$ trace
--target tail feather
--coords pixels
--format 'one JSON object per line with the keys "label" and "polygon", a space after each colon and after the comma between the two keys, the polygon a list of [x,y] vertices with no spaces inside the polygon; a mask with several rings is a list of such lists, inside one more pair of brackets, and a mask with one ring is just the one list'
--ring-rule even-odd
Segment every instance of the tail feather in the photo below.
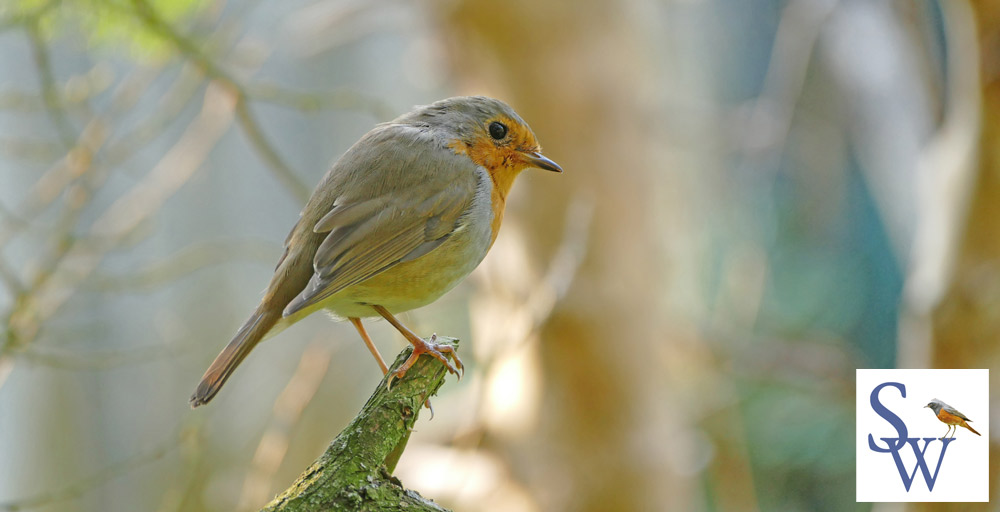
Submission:
{"label": "tail feather", "polygon": [[191,407],[195,408],[208,402],[217,394],[223,385],[236,368],[265,336],[281,317],[281,311],[270,311],[262,304],[244,324],[229,343],[216,358],[206,371],[190,400]]}
{"label": "tail feather", "polygon": [[973,433],[981,436],[981,434],[971,427],[967,422],[963,422],[963,426],[968,429]]}

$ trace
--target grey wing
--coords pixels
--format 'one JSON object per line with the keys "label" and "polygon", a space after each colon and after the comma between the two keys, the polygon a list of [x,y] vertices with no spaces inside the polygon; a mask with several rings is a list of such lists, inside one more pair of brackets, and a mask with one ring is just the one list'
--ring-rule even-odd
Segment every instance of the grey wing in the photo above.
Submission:
{"label": "grey wing", "polygon": [[[315,233],[328,233],[316,250],[313,260],[314,273],[307,286],[284,310],[285,317],[315,304],[346,288],[370,278],[399,263],[415,259],[428,253],[445,241],[459,226],[463,215],[470,207],[477,188],[477,178],[471,163],[444,149],[431,147],[419,158],[394,158],[395,165],[378,161],[365,177],[380,176],[387,179],[378,183],[377,194],[369,197],[346,194],[335,199],[332,208],[312,227]],[[413,165],[415,159],[421,165]]]}
{"label": "grey wing", "polygon": [[963,414],[956,409],[950,406],[946,405],[944,407],[945,411],[958,417],[966,421],[972,421]]}

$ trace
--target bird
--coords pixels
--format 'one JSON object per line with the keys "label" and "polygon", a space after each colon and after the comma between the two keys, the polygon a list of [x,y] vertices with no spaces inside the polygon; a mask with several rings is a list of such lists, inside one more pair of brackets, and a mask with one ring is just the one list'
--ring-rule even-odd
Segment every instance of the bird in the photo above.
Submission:
{"label": "bird", "polygon": [[959,411],[940,400],[935,398],[923,407],[932,409],[940,421],[948,425],[948,430],[945,435],[939,440],[944,440],[948,435],[949,431],[954,438],[954,428],[956,431],[958,426],[962,426],[978,436],[981,435],[967,423],[972,421]]}
{"label": "bird", "polygon": [[386,375],[387,368],[360,319],[383,317],[413,345],[413,352],[388,380],[401,379],[422,353],[440,360],[453,375],[465,367],[450,345],[435,343],[436,334],[425,341],[400,322],[395,315],[430,304],[465,278],[484,258],[496,239],[513,181],[525,169],[534,168],[561,173],[563,168],[543,155],[536,136],[526,122],[505,102],[484,96],[450,97],[421,107],[375,127],[359,139],[332,166],[316,186],[284,243],[284,252],[258,306],[207,369],[189,400],[193,408],[211,401],[237,367],[257,344],[316,311],[324,310],[338,320],[349,319]]}

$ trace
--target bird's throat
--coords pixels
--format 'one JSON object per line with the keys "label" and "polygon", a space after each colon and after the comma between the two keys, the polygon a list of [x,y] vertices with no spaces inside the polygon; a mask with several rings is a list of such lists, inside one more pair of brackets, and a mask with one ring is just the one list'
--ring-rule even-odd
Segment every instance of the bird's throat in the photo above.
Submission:
{"label": "bird's throat", "polygon": [[486,168],[493,184],[491,192],[491,201],[493,217],[491,223],[491,234],[490,246],[491,248],[498,235],[499,230],[504,214],[507,195],[512,187],[514,179],[518,173],[515,171],[507,169],[498,170]]}
{"label": "bird's throat", "polygon": [[484,168],[492,181],[491,201],[493,217],[491,224],[491,235],[490,248],[496,239],[504,214],[506,199],[516,177],[524,168],[522,163],[518,162],[516,152],[510,149],[499,149],[491,143],[484,140],[470,143],[458,140],[448,145],[456,154],[465,155],[476,164]]}

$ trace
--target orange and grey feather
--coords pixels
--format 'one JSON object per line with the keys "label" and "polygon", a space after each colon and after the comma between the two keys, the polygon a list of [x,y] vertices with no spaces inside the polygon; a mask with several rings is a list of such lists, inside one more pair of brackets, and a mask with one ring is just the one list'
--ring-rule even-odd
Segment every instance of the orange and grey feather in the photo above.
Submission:
{"label": "orange and grey feather", "polygon": [[967,417],[956,409],[952,407],[945,404],[942,409],[946,412],[963,420],[968,421],[972,421]]}
{"label": "orange and grey feather", "polygon": [[936,415],[940,416],[942,410],[952,415],[956,416],[966,421],[971,421],[970,419],[953,407],[936,398],[927,403],[927,407],[931,408]]}
{"label": "orange and grey feather", "polygon": [[953,407],[938,399],[934,399],[925,406],[931,408],[939,420],[944,423],[950,425],[956,425],[964,427],[977,435],[981,435],[974,428],[966,423],[973,421]]}

